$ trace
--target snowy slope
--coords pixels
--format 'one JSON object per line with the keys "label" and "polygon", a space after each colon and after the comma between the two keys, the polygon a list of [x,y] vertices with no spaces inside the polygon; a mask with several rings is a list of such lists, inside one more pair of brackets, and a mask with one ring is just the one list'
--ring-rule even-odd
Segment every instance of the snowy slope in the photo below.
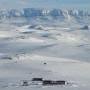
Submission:
{"label": "snowy slope", "polygon": [[[90,90],[90,79],[89,81],[90,75],[90,27],[89,16],[90,18],[89,12],[85,11],[77,10],[68,10],[54,9],[48,10],[44,9],[24,8],[26,9],[18,10],[0,10],[0,90],[56,90],[86,90]],[[36,85],[22,86],[23,79],[31,82],[31,79],[35,77],[43,77],[44,79],[59,80],[63,80],[67,81],[71,83],[71,85],[61,86],[50,86]]]}

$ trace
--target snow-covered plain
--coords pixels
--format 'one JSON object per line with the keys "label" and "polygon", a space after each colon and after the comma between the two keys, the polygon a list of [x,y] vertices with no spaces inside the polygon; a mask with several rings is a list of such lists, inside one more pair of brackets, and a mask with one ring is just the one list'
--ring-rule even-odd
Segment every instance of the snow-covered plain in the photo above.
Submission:
{"label": "snow-covered plain", "polygon": [[[73,19],[69,20],[67,19],[62,22],[58,21],[48,22],[41,22],[41,21],[34,23],[36,21],[33,21],[33,23],[28,22],[22,19],[19,19],[23,21],[17,22],[20,21],[14,18],[10,20],[6,20],[0,23],[0,90],[56,90],[84,90],[90,90],[90,40],[90,29],[84,29],[82,28],[86,25],[85,23],[81,22],[77,22],[77,21]],[[35,77],[41,77],[45,79],[56,80],[64,80],[69,82],[73,84],[72,85],[60,86],[48,86],[36,85],[22,86],[23,79],[24,80],[30,81],[30,80]],[[87,23],[88,27],[90,23]],[[13,22],[14,19],[14,24]],[[46,63],[48,64],[43,64]]]}

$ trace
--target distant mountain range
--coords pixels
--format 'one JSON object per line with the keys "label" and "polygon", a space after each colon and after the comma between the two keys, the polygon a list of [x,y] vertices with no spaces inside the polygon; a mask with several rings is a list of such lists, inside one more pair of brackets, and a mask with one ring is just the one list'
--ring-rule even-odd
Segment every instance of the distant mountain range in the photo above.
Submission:
{"label": "distant mountain range", "polygon": [[43,19],[48,18],[49,17],[50,19],[50,17],[55,19],[55,18],[59,17],[60,18],[65,18],[69,19],[71,17],[77,18],[86,17],[90,17],[90,12],[83,10],[79,10],[75,9],[71,10],[61,9],[44,9],[30,8],[24,8],[20,10],[14,9],[7,10],[3,9],[5,10],[1,9],[0,12],[0,19],[7,18],[18,17],[31,18],[35,18],[39,17]]}

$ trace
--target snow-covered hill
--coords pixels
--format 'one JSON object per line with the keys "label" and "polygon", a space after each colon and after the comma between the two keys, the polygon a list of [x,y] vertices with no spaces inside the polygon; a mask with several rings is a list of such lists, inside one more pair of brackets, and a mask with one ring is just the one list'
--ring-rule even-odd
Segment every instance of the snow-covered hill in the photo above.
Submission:
{"label": "snow-covered hill", "polygon": [[[90,13],[86,11],[80,10],[74,10],[54,9],[39,9],[29,8],[25,8],[21,10],[10,9],[12,10],[0,10],[0,90],[61,90],[90,90],[90,38]],[[43,78],[49,80],[64,80],[70,82],[70,85],[59,86],[55,85],[51,86],[47,85],[48,86],[44,86],[40,84],[33,84],[31,83],[32,78]],[[28,86],[22,86],[23,81],[25,81],[30,82]]]}

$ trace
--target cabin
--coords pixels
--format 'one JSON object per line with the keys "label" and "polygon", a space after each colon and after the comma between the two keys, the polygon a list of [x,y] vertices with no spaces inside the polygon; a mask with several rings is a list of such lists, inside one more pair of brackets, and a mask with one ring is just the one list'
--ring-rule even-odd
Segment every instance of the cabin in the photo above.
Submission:
{"label": "cabin", "polygon": [[43,81],[43,78],[32,78],[32,81]]}
{"label": "cabin", "polygon": [[48,85],[52,84],[52,81],[50,80],[43,80],[43,85]]}
{"label": "cabin", "polygon": [[[69,83],[64,80],[43,80],[43,78],[31,78],[33,79],[29,81],[27,80],[23,80],[22,86],[37,85],[49,86],[58,85],[65,85]],[[30,81],[31,81],[31,82],[30,83]]]}
{"label": "cabin", "polygon": [[66,81],[55,81],[55,83],[61,85],[65,85],[66,83]]}
{"label": "cabin", "polygon": [[43,83],[43,85],[66,85],[66,81],[56,81],[48,80],[44,80]]}
{"label": "cabin", "polygon": [[35,85],[42,85],[43,79],[44,78],[32,78],[32,84]]}

